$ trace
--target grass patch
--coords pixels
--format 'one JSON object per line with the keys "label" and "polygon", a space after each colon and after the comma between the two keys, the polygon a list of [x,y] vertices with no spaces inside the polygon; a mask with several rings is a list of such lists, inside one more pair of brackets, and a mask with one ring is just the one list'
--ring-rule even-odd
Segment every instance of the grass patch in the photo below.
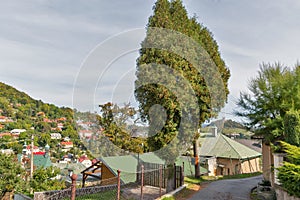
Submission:
{"label": "grass patch", "polygon": [[200,178],[202,182],[207,181],[211,181],[227,179],[239,179],[252,177],[257,176],[262,174],[262,172],[256,172],[254,173],[239,174],[233,175],[229,175],[221,176],[223,175],[215,176],[201,176],[201,178]]}
{"label": "grass patch", "polygon": [[236,179],[247,178],[257,176],[263,174],[260,172],[256,172],[254,173],[241,174],[231,175],[227,175],[220,178],[218,179]]}
{"label": "grass patch", "polygon": [[186,176],[188,177],[184,177],[184,182],[188,184],[198,184],[198,185],[203,181],[202,178],[197,178],[190,176]]}
{"label": "grass patch", "polygon": [[187,199],[197,192],[199,189],[200,191],[200,185],[202,181],[202,179],[201,178],[197,178],[190,176],[186,177],[184,179],[185,184],[187,184],[187,187],[181,190],[179,193],[175,194],[174,199],[179,200],[183,200]]}
{"label": "grass patch", "polygon": [[175,198],[173,197],[165,197],[161,200],[175,200]]}

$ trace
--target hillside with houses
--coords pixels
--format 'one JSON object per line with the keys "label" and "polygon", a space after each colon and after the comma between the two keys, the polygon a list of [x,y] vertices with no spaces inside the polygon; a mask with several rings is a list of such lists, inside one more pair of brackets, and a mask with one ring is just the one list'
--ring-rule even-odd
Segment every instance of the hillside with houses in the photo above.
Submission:
{"label": "hillside with houses", "polygon": [[[45,103],[40,100],[35,100],[26,94],[4,83],[0,83],[0,152],[5,155],[10,156],[19,163],[21,167],[25,170],[24,179],[27,180],[34,176],[35,170],[44,169],[41,173],[46,173],[47,168],[56,169],[55,173],[46,176],[47,178],[54,176],[58,182],[67,179],[68,172],[65,169],[69,163],[82,170],[92,165],[94,157],[90,153],[84,146],[81,140],[83,138],[90,139],[92,134],[88,127],[94,126],[94,122],[90,122],[88,118],[83,118],[77,122],[74,118],[74,110],[64,107],[60,108],[52,104]],[[33,191],[39,191],[47,188],[51,188],[50,184],[49,187],[41,188],[37,187]],[[63,183],[60,187],[56,187],[56,189],[61,189],[65,187]]]}

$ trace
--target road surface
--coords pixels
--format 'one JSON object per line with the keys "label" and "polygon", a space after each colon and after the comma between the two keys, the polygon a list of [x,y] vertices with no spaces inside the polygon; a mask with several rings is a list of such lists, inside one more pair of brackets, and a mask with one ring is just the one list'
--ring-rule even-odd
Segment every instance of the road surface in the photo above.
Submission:
{"label": "road surface", "polygon": [[189,199],[190,200],[249,200],[250,194],[251,189],[256,186],[258,182],[262,181],[262,176],[260,175],[261,176],[250,177],[252,178],[236,179],[231,179],[216,181],[212,182],[198,192]]}

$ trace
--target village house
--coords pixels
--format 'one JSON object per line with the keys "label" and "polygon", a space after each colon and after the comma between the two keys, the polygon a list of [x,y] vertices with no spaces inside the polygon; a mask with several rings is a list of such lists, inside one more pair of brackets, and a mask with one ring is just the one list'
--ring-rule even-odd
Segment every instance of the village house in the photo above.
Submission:
{"label": "village house", "polygon": [[38,116],[45,117],[45,113],[43,112],[38,112],[36,115]]}
{"label": "village house", "polygon": [[3,138],[5,136],[9,136],[13,138],[18,139],[19,138],[19,134],[13,134],[9,132],[3,132],[5,133],[0,133],[0,138]]}
{"label": "village house", "polygon": [[61,147],[62,147],[62,151],[66,152],[70,150],[72,147],[73,149],[73,142],[70,141],[66,142],[68,141],[64,141],[60,143]]}
{"label": "village house", "polygon": [[80,130],[78,134],[81,139],[91,139],[92,135],[93,135],[93,131],[89,130]]}
{"label": "village house", "polygon": [[61,117],[55,120],[58,122],[65,122],[67,119],[65,117]]}
{"label": "village house", "polygon": [[0,123],[5,123],[12,122],[14,121],[10,118],[5,116],[0,116]]}
{"label": "village house", "polygon": [[92,161],[86,156],[88,155],[82,155],[78,160],[78,162],[82,164],[87,167],[90,167],[92,165]]}
{"label": "village house", "polygon": [[14,154],[14,151],[11,149],[1,149],[0,152],[3,154],[10,155]]}
{"label": "village house", "polygon": [[232,139],[220,133],[215,130],[211,133],[201,134],[199,141],[200,141],[201,145],[199,154],[201,160],[205,160],[208,167],[209,175],[213,176],[220,175],[229,175],[249,173],[260,172],[261,170],[260,161],[261,163],[261,153],[258,152],[244,145],[239,143]]}
{"label": "village house", "polygon": [[51,138],[52,139],[56,139],[60,140],[62,137],[60,133],[52,133],[50,134]]}
{"label": "village house", "polygon": [[63,129],[64,127],[63,123],[58,123],[57,125],[57,129],[58,127],[61,131],[62,127]]}
{"label": "village house", "polygon": [[23,132],[27,132],[26,131],[25,129],[14,129],[9,132],[13,134],[18,134],[18,135]]}
{"label": "village house", "polygon": [[[41,167],[46,168],[52,166],[52,163],[50,159],[49,148],[49,147],[47,144],[45,147],[45,151],[40,151],[38,147],[34,146],[33,151],[33,164],[35,169]],[[30,167],[31,157],[30,145],[28,145],[24,144],[22,152],[22,154],[18,154],[17,156],[19,161],[23,167],[24,168],[28,170],[28,167]]]}

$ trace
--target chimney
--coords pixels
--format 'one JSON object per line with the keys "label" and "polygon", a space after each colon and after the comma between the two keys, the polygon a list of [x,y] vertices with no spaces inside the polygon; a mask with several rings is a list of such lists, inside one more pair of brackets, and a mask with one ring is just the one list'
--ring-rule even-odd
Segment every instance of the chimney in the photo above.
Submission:
{"label": "chimney", "polygon": [[211,132],[213,137],[217,137],[218,135],[218,131],[216,126],[212,126],[211,128]]}

